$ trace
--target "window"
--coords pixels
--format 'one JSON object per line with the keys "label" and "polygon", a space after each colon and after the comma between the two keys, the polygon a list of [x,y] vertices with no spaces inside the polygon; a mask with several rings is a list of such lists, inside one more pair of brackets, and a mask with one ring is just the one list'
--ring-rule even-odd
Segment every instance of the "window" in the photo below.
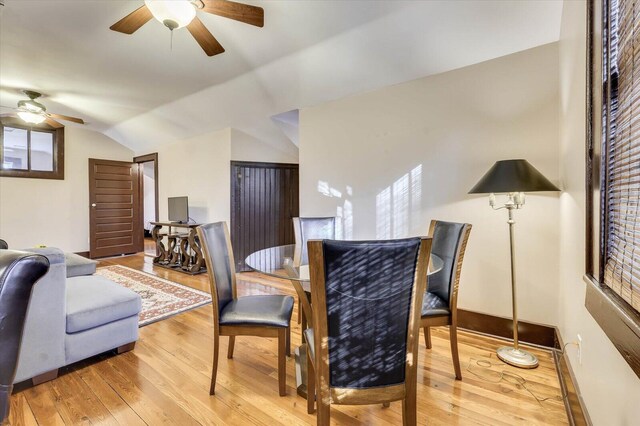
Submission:
{"label": "window", "polygon": [[2,118],[0,128],[0,176],[36,178],[55,179],[64,179],[64,128],[54,128],[46,124],[28,126],[19,119],[11,118]]}
{"label": "window", "polygon": [[587,255],[586,274],[587,280],[586,307],[635,372],[640,378],[640,6],[631,0],[598,0],[588,2],[588,11],[587,136],[587,224],[586,239]]}

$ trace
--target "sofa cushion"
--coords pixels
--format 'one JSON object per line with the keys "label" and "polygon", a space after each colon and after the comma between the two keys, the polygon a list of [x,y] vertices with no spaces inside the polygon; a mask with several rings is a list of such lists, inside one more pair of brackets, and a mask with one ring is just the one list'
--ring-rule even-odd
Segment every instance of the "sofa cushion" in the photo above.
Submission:
{"label": "sofa cushion", "polygon": [[83,257],[79,255],[72,253],[65,253],[65,258],[67,277],[73,277],[85,275],[91,275],[95,273],[96,269],[97,261]]}
{"label": "sofa cushion", "polygon": [[138,294],[101,276],[94,275],[90,276],[80,276],[67,279],[67,285],[66,300],[67,304],[66,333],[73,333],[83,331],[125,318],[138,315],[141,309],[141,299]]}

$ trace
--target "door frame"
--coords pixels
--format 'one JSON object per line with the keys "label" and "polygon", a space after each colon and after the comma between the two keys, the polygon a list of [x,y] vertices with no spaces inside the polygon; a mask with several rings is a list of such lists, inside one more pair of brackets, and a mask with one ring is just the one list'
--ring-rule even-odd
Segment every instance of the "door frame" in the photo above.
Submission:
{"label": "door frame", "polygon": [[[138,164],[145,163],[150,161],[154,161],[154,169],[155,211],[155,221],[159,221],[159,196],[158,173],[158,152],[134,157],[133,162]],[[142,220],[144,223],[144,213],[143,196],[144,198],[143,181],[144,179],[143,174],[139,174],[140,196],[142,198],[141,203],[143,207],[143,215]],[[144,224],[143,222],[141,228],[144,229]]]}

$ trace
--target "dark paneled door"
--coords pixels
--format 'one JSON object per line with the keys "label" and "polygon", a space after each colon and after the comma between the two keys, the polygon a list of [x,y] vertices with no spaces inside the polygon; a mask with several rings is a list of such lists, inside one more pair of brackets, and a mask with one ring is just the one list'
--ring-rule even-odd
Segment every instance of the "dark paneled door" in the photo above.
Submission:
{"label": "dark paneled door", "polygon": [[244,261],[247,256],[257,250],[278,245],[291,244],[295,242],[292,222],[292,218],[299,215],[299,170],[297,164],[262,163],[248,162],[231,162],[231,237],[237,271],[245,271],[249,270]]}
{"label": "dark paneled door", "polygon": [[142,218],[142,210],[140,206],[140,185],[138,163],[93,159],[89,159],[90,231],[90,258],[120,255],[143,251],[143,241],[141,228]]}

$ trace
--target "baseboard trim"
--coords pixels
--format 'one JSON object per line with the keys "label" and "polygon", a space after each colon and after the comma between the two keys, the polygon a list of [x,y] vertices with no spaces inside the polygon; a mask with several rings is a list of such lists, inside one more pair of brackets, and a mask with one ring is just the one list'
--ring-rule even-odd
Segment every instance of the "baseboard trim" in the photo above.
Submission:
{"label": "baseboard trim", "polygon": [[558,328],[555,328],[557,349],[552,352],[555,363],[562,394],[565,396],[564,403],[570,425],[575,426],[592,425],[583,399],[581,395],[568,357],[563,350],[564,344]]}
{"label": "baseboard trim", "polygon": [[[562,395],[566,396],[564,400],[565,409],[570,424],[575,426],[592,425],[580,392],[568,358],[562,350],[564,346],[563,340],[557,327],[543,324],[539,324],[526,321],[519,321],[518,326],[519,341],[548,349],[552,351]],[[512,319],[466,310],[458,309],[458,328],[500,338],[513,339],[513,323]]]}
{"label": "baseboard trim", "polygon": [[[513,339],[513,323],[512,319],[466,310],[458,309],[458,327],[482,333],[509,339]],[[550,348],[555,348],[556,336],[555,326],[551,326],[523,321],[519,321],[518,331],[519,341]]]}

